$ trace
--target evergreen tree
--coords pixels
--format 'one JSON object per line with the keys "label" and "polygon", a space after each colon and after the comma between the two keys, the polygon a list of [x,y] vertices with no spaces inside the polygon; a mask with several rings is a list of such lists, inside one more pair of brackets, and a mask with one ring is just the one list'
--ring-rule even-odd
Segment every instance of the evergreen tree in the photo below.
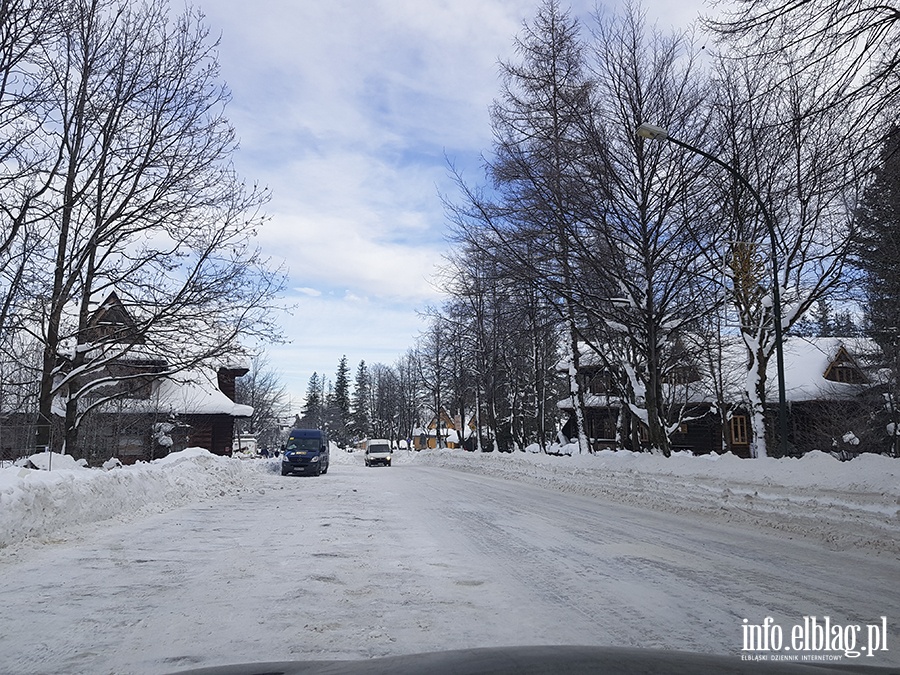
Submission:
{"label": "evergreen tree", "polygon": [[320,380],[317,373],[314,372],[308,383],[305,406],[303,410],[303,416],[301,422],[302,426],[306,428],[320,428],[323,420],[323,384]]}
{"label": "evergreen tree", "polygon": [[838,337],[853,337],[859,335],[859,330],[849,310],[843,310],[836,313],[832,326],[833,330],[832,335]]}
{"label": "evergreen tree", "polygon": [[349,443],[350,403],[350,388],[349,369],[346,355],[344,355],[339,362],[330,403],[330,411],[332,415],[331,424],[331,432],[334,440],[340,445],[345,446]]}
{"label": "evergreen tree", "polygon": [[822,298],[812,307],[805,317],[795,323],[790,332],[790,335],[814,337],[853,337],[860,334],[860,330],[855,321],[852,314],[848,309],[835,311],[829,300]]}
{"label": "evergreen tree", "polygon": [[866,332],[880,347],[880,360],[878,372],[882,378],[881,384],[884,390],[874,405],[878,415],[887,415],[887,419],[879,420],[890,434],[889,451],[896,456],[900,455],[900,237],[900,127],[894,126],[888,134],[883,151],[881,165],[874,171],[874,176],[857,213],[858,235],[855,261],[863,273],[863,287],[865,294],[865,320]]}
{"label": "evergreen tree", "polygon": [[815,330],[815,334],[820,337],[826,337],[834,334],[834,327],[832,307],[830,302],[826,299],[822,297],[815,305],[810,312]]}
{"label": "evergreen tree", "polygon": [[357,439],[362,439],[368,437],[371,431],[371,398],[370,393],[371,389],[368,369],[364,360],[359,363],[356,375],[354,392],[352,398],[352,430]]}
{"label": "evergreen tree", "polygon": [[863,286],[866,294],[866,319],[868,333],[879,345],[891,361],[897,362],[897,338],[900,325],[900,127],[894,126],[888,135],[882,157],[882,164],[874,173],[874,178],[865,195],[857,215],[859,229],[857,262],[864,274]]}

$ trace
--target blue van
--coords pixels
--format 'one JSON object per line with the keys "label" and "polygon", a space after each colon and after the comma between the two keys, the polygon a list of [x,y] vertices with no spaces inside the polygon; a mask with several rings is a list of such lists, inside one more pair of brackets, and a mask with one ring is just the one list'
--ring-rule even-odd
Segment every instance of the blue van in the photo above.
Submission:
{"label": "blue van", "polygon": [[329,454],[328,437],[325,431],[314,429],[292,429],[289,435],[282,458],[282,476],[297,473],[318,475],[327,473],[329,462]]}

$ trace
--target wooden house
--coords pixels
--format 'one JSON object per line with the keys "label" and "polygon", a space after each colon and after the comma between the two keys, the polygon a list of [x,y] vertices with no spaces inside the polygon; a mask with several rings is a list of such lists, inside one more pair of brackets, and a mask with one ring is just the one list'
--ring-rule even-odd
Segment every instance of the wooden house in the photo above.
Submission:
{"label": "wooden house", "polygon": [[[784,343],[786,397],[789,415],[789,445],[796,454],[817,450],[830,451],[843,443],[867,412],[863,396],[870,387],[866,361],[876,348],[871,341],[858,338],[814,338],[789,336]],[[736,343],[726,347],[715,379],[709,367],[688,360],[671,368],[663,384],[663,394],[672,411],[672,424],[682,421],[670,437],[673,449],[702,454],[730,451],[740,456],[749,456],[752,439],[752,426],[742,385],[746,381],[744,346]],[[629,415],[624,414],[616,374],[608,369],[594,351],[584,350],[578,380],[584,399],[584,427],[593,449],[640,449],[646,446],[646,430]],[[565,417],[563,434],[570,439],[577,435],[571,397],[557,402]],[[777,407],[776,363],[774,355],[768,365],[767,407],[773,410]],[[719,384],[719,395],[715,395],[714,378]],[[560,364],[560,372],[566,372],[569,364]]]}
{"label": "wooden house", "polygon": [[415,430],[413,437],[413,450],[435,449],[438,444],[437,440],[439,432],[442,440],[442,447],[451,448],[461,448],[475,429],[474,418],[470,417],[467,423],[463,423],[459,416],[451,416],[446,410],[442,408],[439,416],[433,416],[426,425]]}
{"label": "wooden house", "polygon": [[220,363],[173,372],[166,360],[148,354],[131,314],[116,294],[112,292],[92,314],[82,339],[86,343],[103,344],[107,349],[112,345],[116,356],[100,369],[93,370],[85,377],[97,382],[108,379],[109,383],[95,388],[84,403],[105,400],[83,422],[79,439],[82,452],[93,464],[115,456],[125,463],[154,459],[187,447],[201,447],[219,455],[231,454],[235,418],[246,418],[252,415],[252,407],[235,404],[235,380],[250,371],[246,364]]}

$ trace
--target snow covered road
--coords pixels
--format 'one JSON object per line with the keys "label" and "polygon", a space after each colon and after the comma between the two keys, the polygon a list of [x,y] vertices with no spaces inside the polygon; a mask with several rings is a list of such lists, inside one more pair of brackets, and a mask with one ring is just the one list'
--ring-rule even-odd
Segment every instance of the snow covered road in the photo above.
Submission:
{"label": "snow covered road", "polygon": [[900,663],[898,559],[894,555],[862,550],[833,551],[815,542],[736,523],[718,523],[690,513],[669,514],[472,473],[416,463],[368,469],[349,455],[319,478],[287,477],[259,472],[240,492],[38,546],[0,548],[0,673],[162,673],[204,665],[266,660],[358,658],[462,647],[528,644],[587,644],[665,648],[740,655],[743,619],[758,625],[768,616],[787,632],[805,616],[830,617],[832,623],[872,625],[887,616],[889,650],[851,661],[871,665]]}

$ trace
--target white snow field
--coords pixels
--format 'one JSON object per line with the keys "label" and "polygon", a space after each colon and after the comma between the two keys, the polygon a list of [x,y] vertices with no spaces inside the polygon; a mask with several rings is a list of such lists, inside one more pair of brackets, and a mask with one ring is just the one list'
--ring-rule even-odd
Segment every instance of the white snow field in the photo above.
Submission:
{"label": "white snow field", "polygon": [[[477,646],[575,644],[645,647],[746,656],[747,625],[777,627],[786,636],[826,621],[842,640],[824,646],[802,641],[780,656],[870,665],[900,665],[900,461],[869,455],[845,464],[819,453],[797,460],[672,457],[610,453],[588,456],[470,454],[462,451],[396,452],[393,467],[365,468],[361,453],[334,452],[327,476],[281,477],[277,460],[230,460],[194,448],[152,463],[106,470],[81,468],[54,455],[52,472],[7,466],[0,474],[0,673],[166,673],[201,666],[258,661],[358,658]],[[780,655],[757,649],[750,656]]]}

